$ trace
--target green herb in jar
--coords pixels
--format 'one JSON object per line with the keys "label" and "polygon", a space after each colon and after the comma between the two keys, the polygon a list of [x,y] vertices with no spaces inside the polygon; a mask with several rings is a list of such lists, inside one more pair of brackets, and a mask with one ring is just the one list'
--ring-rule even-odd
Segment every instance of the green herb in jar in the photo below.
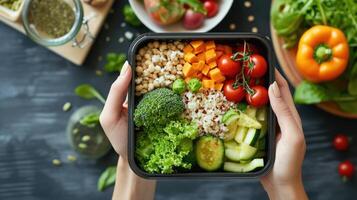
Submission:
{"label": "green herb in jar", "polygon": [[14,11],[18,10],[22,2],[22,0],[0,0],[0,5]]}
{"label": "green herb in jar", "polygon": [[67,3],[63,0],[32,0],[29,11],[29,20],[34,26],[38,32],[44,34],[48,37],[53,38],[58,38],[63,36],[68,33],[71,29],[74,23],[75,19],[75,12],[73,8]]}

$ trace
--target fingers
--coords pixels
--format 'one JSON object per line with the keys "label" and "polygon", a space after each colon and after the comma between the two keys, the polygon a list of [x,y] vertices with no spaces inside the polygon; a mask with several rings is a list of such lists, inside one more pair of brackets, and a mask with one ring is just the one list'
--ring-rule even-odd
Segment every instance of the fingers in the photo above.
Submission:
{"label": "fingers", "polygon": [[278,70],[275,70],[275,75],[276,81],[280,89],[281,95],[285,102],[288,106],[292,114],[300,129],[302,130],[302,126],[301,119],[296,109],[292,96],[290,92],[288,83],[280,73]]}
{"label": "fingers", "polygon": [[[129,84],[130,84],[131,78],[131,68],[127,62],[123,65],[123,66],[119,77],[113,82],[104,107],[100,117],[101,118],[101,122],[111,124],[111,122],[119,120],[123,106],[123,104],[126,98]],[[103,123],[102,126],[104,126]]]}
{"label": "fingers", "polygon": [[[269,87],[269,97],[271,106],[277,117],[278,122],[281,129],[282,134],[284,135],[284,134],[293,132],[297,133],[301,132],[301,130],[298,125],[292,112],[282,95],[282,93],[276,81]],[[289,135],[297,135],[295,134],[286,134]]]}

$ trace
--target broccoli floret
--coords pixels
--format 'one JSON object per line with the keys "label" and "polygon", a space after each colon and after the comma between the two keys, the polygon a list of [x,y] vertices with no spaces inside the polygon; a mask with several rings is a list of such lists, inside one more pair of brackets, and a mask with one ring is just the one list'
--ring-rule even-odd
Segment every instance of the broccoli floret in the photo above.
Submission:
{"label": "broccoli floret", "polygon": [[134,122],[137,127],[151,128],[160,127],[164,126],[171,121],[176,119],[184,110],[184,105],[181,97],[169,89],[165,88],[160,88],[147,93],[139,103],[134,113]]}

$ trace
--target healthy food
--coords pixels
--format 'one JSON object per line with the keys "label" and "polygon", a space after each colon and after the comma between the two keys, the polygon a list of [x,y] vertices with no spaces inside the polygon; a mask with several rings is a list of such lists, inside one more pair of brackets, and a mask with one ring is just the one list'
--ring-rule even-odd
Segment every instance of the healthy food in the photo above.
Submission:
{"label": "healthy food", "polygon": [[129,4],[126,4],[123,8],[123,10],[124,20],[128,23],[133,26],[140,26],[141,24],[140,20],[138,19],[133,10]]}
{"label": "healthy food", "polygon": [[106,57],[106,59],[107,63],[105,64],[104,69],[105,71],[110,73],[111,72],[120,72],[121,69],[126,60],[126,54],[122,53],[108,53]]}
{"label": "healthy food", "polygon": [[219,5],[216,1],[212,0],[207,0],[203,1],[197,0],[144,0],[144,5],[147,12],[152,20],[156,23],[162,26],[165,26],[177,23],[182,20],[183,26],[187,29],[196,29],[202,26],[204,22],[205,18],[210,18],[216,16],[219,11]]}
{"label": "healthy food", "polygon": [[245,173],[264,167],[266,153],[265,153],[268,118],[267,114],[268,94],[263,79],[267,77],[268,63],[257,47],[244,41],[239,44],[221,44],[211,40],[191,40],[187,41],[150,42],[141,48],[136,56],[136,94],[139,99],[135,108],[133,118],[136,132],[135,157],[141,169],[149,173],[163,174],[182,173],[194,171],[221,171]]}
{"label": "healthy food", "polygon": [[331,101],[337,103],[341,110],[348,113],[357,113],[357,36],[357,2],[353,0],[274,0],[272,5],[271,14],[271,20],[277,34],[284,39],[284,48],[290,48],[297,47],[296,66],[298,70],[305,79],[296,89],[294,99],[296,103],[305,104],[312,104]]}
{"label": "healthy food", "polygon": [[341,176],[345,179],[347,179],[347,180],[352,178],[355,172],[355,168],[353,164],[348,160],[347,160],[343,162],[341,162],[338,166],[338,171],[340,175]]}

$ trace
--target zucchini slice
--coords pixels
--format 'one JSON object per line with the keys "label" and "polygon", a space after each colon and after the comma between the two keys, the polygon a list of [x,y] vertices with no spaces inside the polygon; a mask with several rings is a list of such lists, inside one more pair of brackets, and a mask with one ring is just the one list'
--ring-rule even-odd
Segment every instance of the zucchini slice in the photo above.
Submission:
{"label": "zucchini slice", "polygon": [[198,139],[198,140],[196,144],[196,151],[197,164],[203,169],[207,171],[213,171],[217,170],[222,167],[224,156],[224,145],[221,139],[218,138],[213,136],[203,136]]}
{"label": "zucchini slice", "polygon": [[242,164],[242,163],[225,162],[224,165],[224,169],[225,171],[242,173],[243,172],[250,172],[256,169],[257,168],[264,167],[264,160],[260,158],[256,158],[258,159],[254,159],[250,162]]}

